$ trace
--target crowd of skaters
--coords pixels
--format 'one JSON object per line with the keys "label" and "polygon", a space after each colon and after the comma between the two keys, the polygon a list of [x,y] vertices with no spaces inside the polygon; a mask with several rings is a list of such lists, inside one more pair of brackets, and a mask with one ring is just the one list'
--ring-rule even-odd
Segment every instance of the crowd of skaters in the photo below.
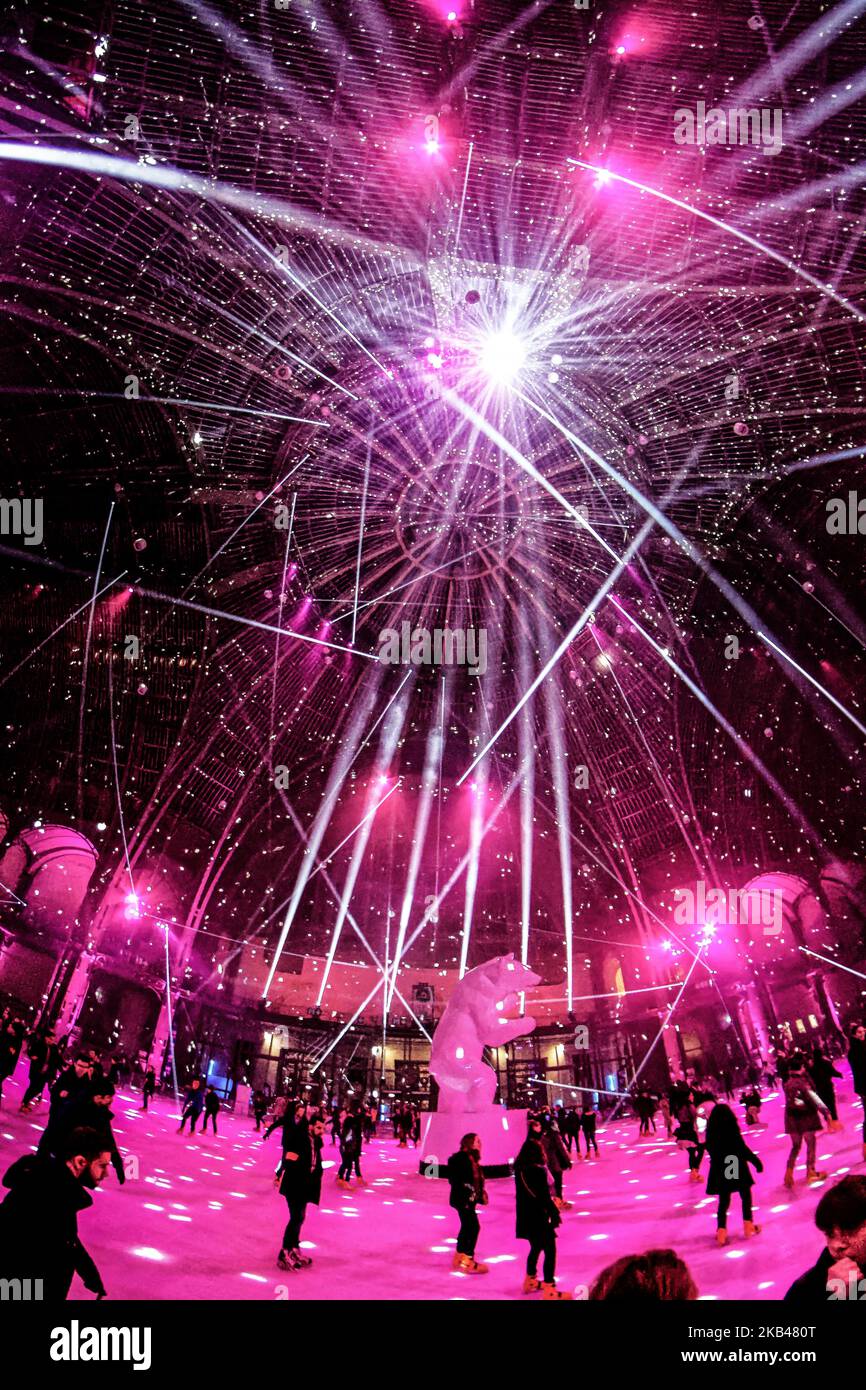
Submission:
{"label": "crowd of skaters", "polygon": [[[26,1113],[41,1105],[48,1091],[48,1117],[36,1151],[19,1157],[2,1178],[7,1194],[0,1207],[0,1277],[43,1278],[46,1298],[66,1298],[75,1272],[99,1299],[106,1292],[96,1266],[77,1236],[77,1214],[93,1202],[88,1190],[100,1186],[112,1166],[121,1184],[126,1176],[111,1125],[115,1083],[124,1080],[129,1066],[122,1054],[102,1058],[93,1047],[74,1050],[49,1027],[31,1027],[7,1008],[0,1016],[0,1091],[26,1049],[28,1084],[19,1108]],[[250,1110],[263,1142],[279,1128],[282,1142],[273,1184],[288,1205],[288,1218],[276,1260],[281,1271],[300,1271],[313,1263],[300,1244],[307,1207],[320,1202],[323,1174],[322,1153],[328,1131],[341,1156],[335,1183],[345,1189],[364,1182],[361,1166],[364,1146],[378,1135],[379,1100],[359,1096],[318,1106],[304,1096],[276,1097],[265,1086],[252,1092]],[[631,1095],[641,1137],[657,1134],[656,1120],[687,1155],[691,1179],[700,1183],[703,1159],[708,1158],[707,1193],[718,1198],[716,1240],[724,1246],[732,1198],[739,1196],[746,1238],[761,1233],[753,1220],[751,1190],[763,1164],[746,1141],[733,1107],[733,1077],[725,1073],[712,1079],[678,1074],[664,1094],[639,1085]],[[574,1164],[598,1160],[597,1109],[590,1098],[578,1105],[545,1105],[528,1112],[527,1133],[514,1162],[515,1235],[528,1246],[523,1292],[557,1300],[574,1297],[556,1283],[556,1233],[571,1204],[564,1196],[563,1176]],[[805,1053],[790,1041],[774,1053],[771,1065],[751,1064],[740,1096],[746,1128],[761,1124],[762,1087],[780,1085],[785,1099],[785,1130],[791,1142],[784,1182],[792,1187],[798,1158],[805,1144],[806,1182],[827,1178],[815,1168],[816,1134],[841,1128],[833,1083],[842,1076],[828,1047],[816,1043]],[[826,1243],[814,1267],[793,1284],[786,1298],[800,1303],[844,1296],[833,1288],[866,1288],[866,1177],[849,1175],[823,1193],[814,1217]],[[449,1199],[460,1220],[453,1269],[466,1274],[484,1274],[489,1268],[475,1256],[487,1197],[480,1136],[467,1133],[447,1164]],[[588,1298],[697,1298],[695,1281],[681,1259],[671,1250],[657,1250],[619,1260],[595,1279]],[[179,1131],[216,1130],[220,1104],[213,1087],[194,1076],[184,1092]],[[866,1024],[852,1025],[846,1048],[854,1089],[864,1104],[863,1158],[866,1162]],[[420,1142],[421,1109],[405,1098],[392,1105],[389,1116],[394,1139],[400,1148]],[[142,1110],[146,1109],[159,1083],[150,1065],[142,1074]]]}

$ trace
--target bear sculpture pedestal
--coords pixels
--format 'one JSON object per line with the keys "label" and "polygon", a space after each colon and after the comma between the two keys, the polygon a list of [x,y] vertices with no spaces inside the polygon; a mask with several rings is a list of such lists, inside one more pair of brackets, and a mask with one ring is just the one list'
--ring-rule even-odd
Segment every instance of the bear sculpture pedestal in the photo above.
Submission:
{"label": "bear sculpture pedestal", "polygon": [[509,1110],[502,1106],[494,1106],[479,1112],[433,1112],[423,1116],[419,1149],[419,1172],[425,1176],[446,1178],[448,1158],[459,1148],[461,1138],[468,1133],[476,1133],[481,1137],[482,1168],[486,1178],[506,1177],[511,1174],[513,1161],[526,1138],[528,1110],[522,1109]]}

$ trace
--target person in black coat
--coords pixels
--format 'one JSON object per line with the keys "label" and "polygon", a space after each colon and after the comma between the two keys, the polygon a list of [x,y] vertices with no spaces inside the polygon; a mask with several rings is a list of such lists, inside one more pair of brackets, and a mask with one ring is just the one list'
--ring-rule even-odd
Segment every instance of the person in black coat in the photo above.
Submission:
{"label": "person in black coat", "polygon": [[783,1301],[803,1305],[853,1299],[861,1302],[866,1292],[866,1176],[848,1175],[832,1186],[821,1198],[815,1212],[815,1224],[825,1236],[827,1244],[813,1267],[795,1281],[788,1290]]}
{"label": "person in black coat", "polygon": [[142,1095],[143,1103],[140,1110],[147,1111],[149,1102],[152,1098],[156,1089],[156,1076],[154,1066],[148,1066],[144,1077],[142,1089]]}
{"label": "person in black coat", "polygon": [[2,1101],[2,1092],[3,1084],[15,1071],[19,1058],[23,1042],[23,1030],[14,1019],[7,1017],[0,1028],[0,1101]]}
{"label": "person in black coat", "polygon": [[355,1111],[351,1111],[342,1122],[339,1141],[340,1147],[341,1162],[336,1182],[341,1186],[348,1186],[353,1169],[360,1184],[365,1184],[360,1167],[360,1160],[362,1149],[362,1117]]}
{"label": "person in black coat", "polygon": [[256,1131],[260,1131],[261,1125],[270,1103],[269,1097],[265,1095],[264,1090],[256,1088],[252,1093],[251,1100],[251,1106],[255,1122],[255,1127]]}
{"label": "person in black coat", "polygon": [[110,1105],[115,1093],[109,1082],[104,1080],[94,1085],[91,1094],[71,1104],[66,1103],[56,1108],[42,1136],[37,1153],[56,1156],[62,1151],[68,1135],[74,1130],[83,1129],[91,1130],[98,1135],[104,1152],[109,1152],[120,1185],[126,1181],[122,1158],[113,1133],[111,1122],[114,1117]]}
{"label": "person in black coat", "polygon": [[705,1137],[705,1147],[710,1159],[707,1187],[707,1195],[718,1196],[717,1243],[722,1246],[727,1243],[727,1217],[732,1193],[739,1193],[743,1210],[744,1234],[747,1238],[759,1234],[761,1228],[752,1222],[752,1207],[751,1190],[753,1179],[749,1170],[750,1164],[759,1172],[763,1172],[762,1160],[745,1144],[736,1116],[729,1105],[721,1103],[714,1106],[707,1122]]}
{"label": "person in black coat", "polygon": [[285,1229],[277,1263],[279,1268],[285,1270],[297,1270],[312,1264],[312,1258],[302,1254],[299,1247],[307,1206],[320,1202],[323,1166],[321,1155],[325,1122],[317,1117],[311,1123],[301,1116],[284,1127],[282,1158],[275,1176],[275,1184],[288,1205],[289,1219]]}
{"label": "person in black coat", "polygon": [[20,1111],[27,1111],[40,1096],[51,1075],[57,1051],[55,1038],[53,1032],[44,1032],[34,1029],[29,1038],[27,1044],[28,1056],[30,1063],[27,1089],[22,1100]]}
{"label": "person in black coat", "polygon": [[588,1160],[590,1156],[590,1144],[593,1149],[596,1157],[600,1157],[596,1137],[597,1112],[591,1102],[586,1102],[583,1107],[583,1113],[579,1120],[580,1129],[583,1133],[586,1146],[586,1155]]}
{"label": "person in black coat", "polygon": [[565,1147],[556,1120],[551,1116],[546,1124],[542,1124],[540,1134],[549,1171],[553,1180],[556,1201],[561,1210],[569,1210],[574,1205],[565,1199],[563,1193],[563,1173],[572,1168],[572,1162]]}
{"label": "person in black coat", "polygon": [[[524,1143],[515,1161],[516,1219],[516,1236],[529,1242],[529,1251],[523,1288],[524,1294],[541,1290],[545,1299],[569,1299],[571,1295],[558,1290],[555,1283],[556,1255],[556,1230],[561,1220],[559,1210],[555,1201],[552,1181],[547,1166],[543,1147],[539,1139],[530,1135]],[[543,1256],[542,1281],[537,1278],[538,1259]]]}
{"label": "person in black coat", "polygon": [[102,1146],[101,1137],[92,1131],[77,1129],[68,1136],[61,1154],[56,1157],[27,1154],[17,1160],[5,1173],[2,1184],[10,1191],[0,1207],[0,1277],[6,1280],[41,1280],[41,1297],[48,1302],[67,1299],[74,1275],[78,1274],[87,1289],[102,1299],[106,1292],[95,1263],[82,1244],[77,1231],[77,1213],[93,1205],[88,1190],[98,1187],[105,1178],[111,1156]]}
{"label": "person in black coat", "polygon": [[348,1116],[348,1111],[346,1107],[333,1108],[331,1120],[331,1139],[332,1145],[336,1145],[339,1141],[342,1125]]}
{"label": "person in black coat", "polygon": [[213,1134],[217,1135],[216,1117],[220,1109],[220,1103],[213,1086],[208,1086],[206,1090],[204,1102],[204,1115],[201,1133],[204,1133],[207,1127],[208,1120],[210,1119],[212,1124]]}
{"label": "person in black coat", "polygon": [[859,1024],[853,1028],[849,1041],[848,1060],[852,1074],[853,1089],[860,1099],[863,1106],[864,1119],[862,1136],[863,1140],[863,1157],[866,1161],[866,1026]]}
{"label": "person in black coat", "polygon": [[841,1130],[842,1126],[839,1120],[833,1079],[842,1079],[842,1074],[836,1069],[820,1043],[816,1042],[813,1047],[811,1057],[806,1067],[814,1085],[815,1092],[826,1105],[830,1113],[830,1119],[828,1123],[828,1130]]}
{"label": "person in black coat", "polygon": [[283,1134],[283,1147],[287,1147],[287,1142],[296,1125],[305,1119],[306,1109],[305,1103],[296,1101],[289,1103],[281,1116],[275,1118],[267,1127],[262,1137],[263,1143],[275,1129],[282,1128]]}
{"label": "person in black coat", "polygon": [[475,1274],[488,1273],[489,1267],[475,1259],[475,1251],[481,1228],[476,1207],[486,1204],[488,1199],[481,1164],[481,1139],[476,1133],[468,1133],[461,1138],[459,1150],[452,1155],[448,1162],[447,1175],[450,1186],[449,1205],[457,1211],[460,1218],[460,1227],[453,1263],[454,1270]]}
{"label": "person in black coat", "polygon": [[190,1121],[190,1135],[194,1135],[196,1123],[201,1114],[204,1103],[204,1094],[201,1087],[201,1080],[197,1078],[192,1081],[186,1094],[180,1123],[177,1133],[183,1132],[186,1121]]}
{"label": "person in black coat", "polygon": [[92,1084],[92,1066],[89,1056],[85,1053],[79,1053],[71,1064],[62,1071],[55,1081],[50,1092],[50,1109],[53,1116],[57,1108],[69,1104],[75,1104],[90,1097]]}

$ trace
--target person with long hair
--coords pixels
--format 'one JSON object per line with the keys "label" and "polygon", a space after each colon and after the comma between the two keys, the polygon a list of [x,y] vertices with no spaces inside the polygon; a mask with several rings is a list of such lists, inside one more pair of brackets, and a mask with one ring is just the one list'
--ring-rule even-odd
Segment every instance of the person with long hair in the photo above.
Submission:
{"label": "person with long hair", "polygon": [[562,1139],[557,1120],[551,1115],[546,1117],[542,1124],[540,1137],[543,1145],[548,1168],[554,1184],[555,1199],[560,1210],[570,1210],[573,1204],[565,1199],[563,1192],[563,1174],[573,1166]]}
{"label": "person with long hair", "polygon": [[[561,1300],[573,1298],[571,1294],[557,1289],[555,1280],[556,1262],[556,1230],[562,1220],[555,1200],[552,1181],[541,1140],[530,1133],[515,1160],[514,1172],[516,1195],[516,1238],[528,1241],[529,1247],[523,1293],[540,1292],[545,1300]],[[537,1277],[539,1257],[543,1259],[542,1280]]]}
{"label": "person with long hair", "polygon": [[763,1172],[763,1165],[760,1159],[745,1143],[735,1114],[727,1103],[719,1103],[714,1106],[708,1119],[705,1136],[705,1146],[710,1158],[710,1165],[706,1192],[708,1196],[719,1196],[716,1240],[722,1247],[728,1242],[727,1217],[732,1194],[738,1192],[742,1206],[745,1238],[760,1234],[761,1228],[753,1222],[751,1189],[754,1183],[748,1166],[753,1165],[757,1172]]}
{"label": "person with long hair", "polygon": [[700,1182],[700,1166],[705,1151],[705,1147],[698,1132],[698,1114],[694,1094],[689,1090],[685,1099],[679,1097],[680,1103],[677,1115],[678,1125],[673,1136],[679,1148],[687,1153],[690,1182]]}
{"label": "person with long hair", "polygon": [[321,1155],[325,1122],[317,1116],[310,1122],[306,1117],[306,1106],[294,1107],[292,1121],[283,1128],[282,1156],[273,1181],[288,1205],[289,1219],[285,1228],[277,1261],[278,1267],[286,1272],[308,1267],[312,1262],[312,1258],[301,1253],[300,1246],[301,1233],[308,1204],[318,1204],[320,1199],[323,1167]]}
{"label": "person with long hair", "polygon": [[801,1054],[793,1054],[788,1061],[786,1079],[784,1083],[785,1107],[785,1132],[791,1137],[791,1146],[784,1179],[785,1186],[790,1189],[794,1187],[794,1168],[805,1138],[807,1162],[807,1182],[824,1180],[828,1174],[816,1171],[816,1134],[822,1130],[821,1116],[830,1119],[829,1109],[813,1089]]}
{"label": "person with long hair", "polygon": [[488,1198],[481,1166],[481,1139],[477,1133],[467,1133],[461,1139],[459,1149],[449,1158],[447,1173],[450,1186],[449,1205],[457,1211],[460,1219],[460,1226],[453,1263],[454,1271],[475,1274],[488,1273],[489,1267],[475,1259],[475,1251],[481,1228],[476,1207],[487,1204]]}
{"label": "person with long hair", "polygon": [[642,1254],[622,1257],[603,1270],[596,1278],[589,1291],[589,1301],[695,1301],[698,1297],[698,1288],[686,1263],[672,1249],[652,1249]]}

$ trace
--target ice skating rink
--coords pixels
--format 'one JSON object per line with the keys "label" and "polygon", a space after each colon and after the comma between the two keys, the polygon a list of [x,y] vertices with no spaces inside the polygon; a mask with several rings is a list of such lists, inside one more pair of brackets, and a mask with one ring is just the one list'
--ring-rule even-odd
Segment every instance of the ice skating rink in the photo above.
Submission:
{"label": "ice skating rink", "polygon": [[[477,1255],[491,1265],[486,1277],[451,1272],[457,1222],[448,1205],[448,1183],[419,1176],[415,1151],[397,1148],[389,1133],[366,1147],[362,1165],[367,1184],[344,1191],[335,1185],[337,1151],[326,1134],[322,1204],[309,1208],[302,1243],[314,1262],[308,1269],[284,1274],[275,1265],[288,1208],[271,1183],[279,1155],[279,1130],[264,1144],[249,1120],[221,1114],[218,1137],[178,1135],[179,1105],[158,1096],[147,1115],[140,1112],[140,1095],[125,1087],[114,1100],[115,1133],[122,1152],[135,1158],[138,1174],[121,1187],[112,1169],[79,1223],[80,1236],[97,1262],[111,1299],[276,1300],[519,1299],[526,1245],[515,1238],[513,1181],[492,1180]],[[706,1159],[701,1186],[689,1182],[685,1156],[663,1134],[638,1140],[636,1118],[599,1130],[600,1159],[577,1163],[565,1177],[565,1196],[575,1204],[564,1216],[559,1235],[558,1281],[564,1289],[588,1284],[605,1265],[622,1255],[657,1246],[672,1246],[689,1264],[704,1299],[777,1300],[818,1255],[823,1242],[813,1223],[814,1208],[826,1184],[805,1185],[805,1166],[798,1167],[796,1192],[789,1193],[782,1183],[787,1149],[780,1099],[776,1093],[764,1102],[761,1125],[743,1132],[766,1166],[754,1189],[756,1220],[764,1229],[753,1241],[743,1241],[739,1198],[733,1198],[727,1249],[715,1246],[715,1199],[705,1197]],[[819,1135],[819,1165],[833,1180],[851,1171],[866,1174],[862,1156],[862,1112],[846,1081],[838,1089],[843,1132]],[[22,1064],[4,1088],[0,1125],[1,1171],[29,1147],[34,1148],[47,1116],[46,1102],[26,1116],[18,1113],[27,1073]],[[71,1297],[91,1299],[76,1278]]]}

